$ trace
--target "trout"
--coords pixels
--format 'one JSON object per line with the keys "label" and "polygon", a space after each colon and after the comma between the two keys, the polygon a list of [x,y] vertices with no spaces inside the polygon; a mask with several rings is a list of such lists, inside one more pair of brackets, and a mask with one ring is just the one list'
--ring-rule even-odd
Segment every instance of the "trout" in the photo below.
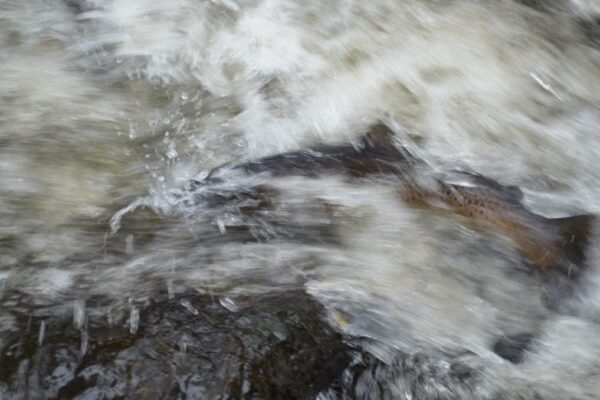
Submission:
{"label": "trout", "polygon": [[[475,173],[460,171],[438,173],[426,163],[412,154],[403,146],[396,146],[393,142],[393,133],[386,125],[378,124],[356,144],[326,145],[271,156],[235,165],[229,164],[215,168],[202,181],[192,181],[192,189],[222,183],[228,173],[247,175],[266,174],[275,177],[296,176],[317,177],[326,174],[342,174],[354,179],[376,176],[392,177],[398,188],[399,197],[410,206],[426,209],[444,210],[475,221],[478,226],[494,233],[511,243],[527,262],[541,269],[554,268],[574,277],[585,267],[586,249],[596,216],[590,214],[578,215],[561,218],[547,218],[530,211],[521,202],[523,195],[518,186],[505,186],[494,180]],[[261,204],[265,204],[265,193],[273,193],[261,185],[248,189],[213,195],[210,204],[222,203],[234,198],[254,198]]]}

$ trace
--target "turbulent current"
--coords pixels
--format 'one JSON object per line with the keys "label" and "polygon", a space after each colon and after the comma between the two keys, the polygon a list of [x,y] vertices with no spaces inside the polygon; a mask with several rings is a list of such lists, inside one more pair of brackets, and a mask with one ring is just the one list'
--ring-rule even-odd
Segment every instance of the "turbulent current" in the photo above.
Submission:
{"label": "turbulent current", "polygon": [[[243,183],[277,187],[277,203],[249,216],[239,212],[238,202],[212,208],[194,201],[192,182],[204,179],[214,167],[323,144],[354,143],[376,122],[383,121],[396,133],[396,141],[437,170],[468,170],[522,189],[526,207],[551,219],[583,213],[600,214],[600,2],[591,0],[0,0],[0,399],[406,399],[600,399],[600,234],[591,237],[586,275],[576,282],[551,278],[527,265],[513,247],[457,218],[409,207],[400,201],[388,180],[375,178],[356,183],[327,172],[309,177],[250,177]],[[241,178],[231,171],[221,183],[224,193],[238,186]]]}

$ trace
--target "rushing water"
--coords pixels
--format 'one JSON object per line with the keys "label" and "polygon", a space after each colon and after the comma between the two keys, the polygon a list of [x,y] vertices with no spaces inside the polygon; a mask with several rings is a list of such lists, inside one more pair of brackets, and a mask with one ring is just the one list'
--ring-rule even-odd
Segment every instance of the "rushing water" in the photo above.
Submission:
{"label": "rushing water", "polygon": [[[225,210],[208,210],[183,200],[190,178],[201,178],[215,166],[322,143],[351,142],[381,118],[394,128],[401,142],[436,168],[469,169],[523,189],[525,203],[537,213],[551,217],[600,212],[600,3],[594,0],[450,1],[426,0],[302,0],[0,0],[0,364],[0,398],[114,398],[218,398],[228,368],[266,375],[274,383],[254,390],[255,397],[379,398],[600,399],[600,256],[592,245],[588,275],[571,290],[554,289],[538,274],[528,272],[513,248],[468,226],[462,220],[406,208],[383,180],[357,185],[334,176],[272,180],[282,193],[275,207],[247,221]],[[172,342],[175,350],[155,350],[166,357],[181,357],[192,347],[192,358],[174,368],[181,393],[150,391],[152,377],[169,375],[148,349]],[[306,354],[307,348],[325,346],[310,362],[298,361],[299,373],[277,376],[278,361],[264,361],[265,346]],[[93,378],[100,390],[81,390],[95,366],[81,367],[87,353],[115,359],[114,377]],[[499,356],[493,347],[500,337],[527,337],[527,350],[514,363]],[[246,383],[235,381],[224,396],[250,396]],[[241,340],[250,354],[225,346],[204,356],[202,350]],[[326,325],[300,324],[295,318],[316,318]],[[258,338],[265,323],[275,343]],[[52,353],[45,348],[62,339],[64,347]],[[54,353],[53,371],[40,367]],[[343,350],[332,329],[353,349]],[[332,360],[344,350],[354,358]],[[198,325],[186,325],[186,315]]]}

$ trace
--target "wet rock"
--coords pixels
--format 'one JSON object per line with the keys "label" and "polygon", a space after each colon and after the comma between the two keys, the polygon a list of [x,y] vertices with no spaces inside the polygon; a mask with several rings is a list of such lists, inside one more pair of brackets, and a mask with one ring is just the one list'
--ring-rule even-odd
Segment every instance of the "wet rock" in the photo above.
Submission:
{"label": "wet rock", "polygon": [[[156,299],[145,305],[126,303],[111,311],[112,326],[104,313],[93,313],[93,304],[88,300],[88,315],[82,329],[74,328],[72,314],[60,317],[17,317],[22,327],[3,342],[0,357],[0,394],[3,399],[38,398],[79,399],[104,399],[125,398],[150,399],[309,399],[328,386],[349,363],[348,349],[339,336],[322,319],[322,307],[300,290],[237,300],[237,310],[233,313],[209,296],[188,295],[170,299]],[[131,329],[131,309],[139,306],[139,322],[136,330]],[[42,323],[45,329],[41,337],[39,328]]]}
{"label": "wet rock", "polygon": [[478,374],[472,367],[461,361],[461,355],[449,356],[445,358],[417,353],[413,354],[398,353],[391,361],[385,362],[365,352],[357,352],[354,356],[353,362],[344,372],[342,377],[321,394],[321,399],[334,400],[379,400],[412,399],[426,400],[487,398],[483,393],[478,391],[477,385],[479,380]]}

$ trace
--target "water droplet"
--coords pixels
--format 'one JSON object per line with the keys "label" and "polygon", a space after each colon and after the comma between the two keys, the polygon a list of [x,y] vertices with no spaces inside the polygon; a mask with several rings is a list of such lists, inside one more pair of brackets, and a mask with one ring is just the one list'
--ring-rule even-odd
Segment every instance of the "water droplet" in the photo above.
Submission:
{"label": "water droplet", "polygon": [[174,298],[174,293],[173,282],[170,278],[166,283],[167,287],[167,292],[169,300]]}
{"label": "water droplet", "polygon": [[134,238],[132,234],[130,234],[125,238],[125,242],[126,246],[125,250],[127,254],[132,254],[134,250]]}
{"label": "water droplet", "polygon": [[287,334],[284,328],[280,326],[277,326],[272,332],[275,337],[280,341],[285,341],[287,338]]}
{"label": "water droplet", "polygon": [[81,332],[81,340],[80,351],[82,356],[86,354],[88,347],[88,338],[89,338],[87,329],[85,327]]}
{"label": "water droplet", "polygon": [[227,297],[224,297],[220,298],[219,303],[225,308],[231,312],[237,312],[239,309],[238,305],[231,298]]}
{"label": "water droplet", "polygon": [[180,303],[185,309],[189,311],[194,315],[198,315],[199,311],[193,306],[189,300],[183,299],[185,300],[181,300]]}
{"label": "water droplet", "polygon": [[216,221],[218,228],[221,234],[225,234],[226,232],[226,228],[224,222],[223,223],[222,219],[218,218]]}
{"label": "water droplet", "polygon": [[185,353],[187,349],[187,346],[186,339],[182,337],[179,342],[178,344],[181,352]]}
{"label": "water droplet", "polygon": [[38,345],[41,346],[42,346],[45,337],[46,323],[44,319],[43,321],[41,321],[38,338]]}
{"label": "water droplet", "polygon": [[167,150],[166,154],[169,159],[173,159],[177,157],[178,155],[178,154],[175,148],[175,144],[172,142],[171,142]]}
{"label": "water droplet", "polygon": [[73,305],[73,324],[76,329],[81,329],[84,323],[85,319],[85,300],[81,299],[80,300],[76,300]]}
{"label": "water droplet", "polygon": [[135,305],[131,305],[129,323],[130,327],[129,330],[130,334],[134,334],[137,332],[139,325],[139,316],[140,318],[139,310]]}

